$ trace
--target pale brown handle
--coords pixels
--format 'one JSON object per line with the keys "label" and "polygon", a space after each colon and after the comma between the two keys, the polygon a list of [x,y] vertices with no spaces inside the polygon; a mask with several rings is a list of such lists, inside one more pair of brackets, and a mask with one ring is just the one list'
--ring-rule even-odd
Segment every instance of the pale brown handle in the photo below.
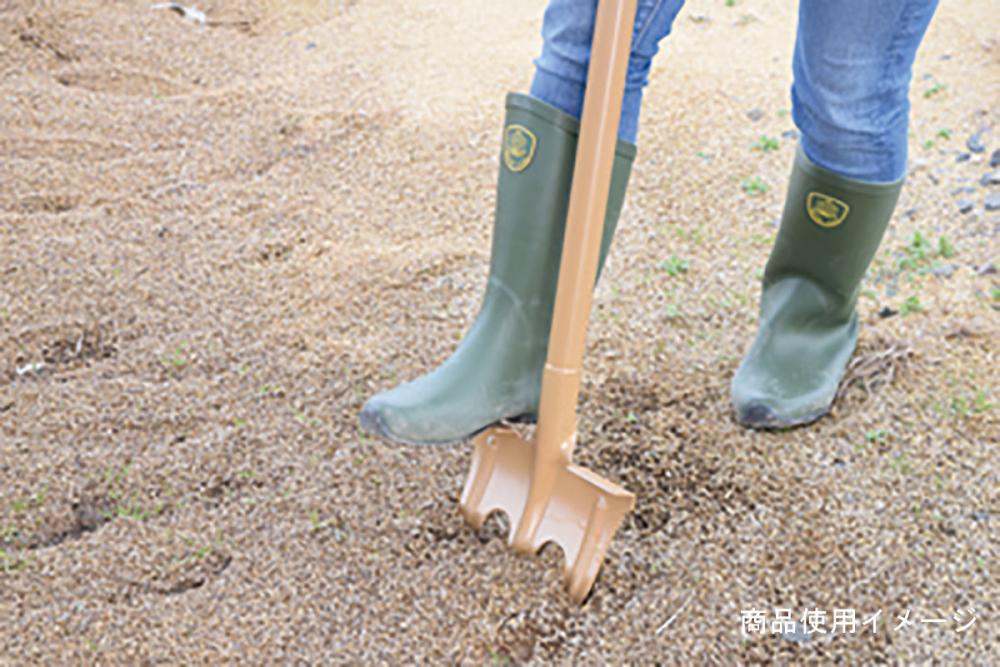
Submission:
{"label": "pale brown handle", "polygon": [[549,347],[542,385],[536,441],[536,462],[570,461],[575,443],[576,412],[586,335],[613,166],[624,86],[636,10],[636,0],[600,0],[592,45],[578,146],[576,155]]}

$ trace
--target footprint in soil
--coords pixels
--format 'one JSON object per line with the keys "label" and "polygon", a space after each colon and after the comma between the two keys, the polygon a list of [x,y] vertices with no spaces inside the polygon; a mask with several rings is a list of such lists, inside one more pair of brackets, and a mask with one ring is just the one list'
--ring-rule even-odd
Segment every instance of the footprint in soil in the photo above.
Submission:
{"label": "footprint in soil", "polygon": [[21,213],[29,214],[34,213],[50,213],[61,214],[72,210],[79,205],[80,198],[72,195],[58,194],[47,194],[45,195],[32,195],[18,200],[15,206],[15,210]]}
{"label": "footprint in soil", "polygon": [[[44,374],[68,368],[74,368],[84,365],[89,361],[115,357],[118,351],[116,337],[108,333],[105,326],[84,327],[82,331],[76,329],[60,334],[49,329],[33,331],[17,340],[17,346],[21,351],[14,359],[14,366],[7,374],[11,381],[22,376]],[[66,329],[64,325],[58,329]]]}
{"label": "footprint in soil", "polygon": [[155,578],[153,582],[146,587],[148,591],[163,595],[180,595],[202,587],[210,580],[221,575],[233,563],[233,557],[225,552],[212,549],[209,553],[198,552],[184,557],[180,561],[183,566],[165,572]]}
{"label": "footprint in soil", "polygon": [[60,29],[58,22],[53,17],[40,15],[25,16],[18,24],[14,32],[23,45],[51,55],[58,61],[67,63],[80,60],[69,43],[71,40]]}
{"label": "footprint in soil", "polygon": [[86,534],[96,531],[111,520],[113,503],[107,498],[102,496],[89,496],[69,503],[69,516],[54,517],[47,523],[42,524],[36,531],[3,540],[0,544],[31,550],[44,549],[57,546],[67,541],[77,539]]}
{"label": "footprint in soil", "polygon": [[55,80],[61,85],[68,87],[76,87],[95,92],[126,96],[155,97],[168,97],[188,92],[190,87],[160,76],[139,72],[130,72],[111,70],[79,71],[58,75]]}

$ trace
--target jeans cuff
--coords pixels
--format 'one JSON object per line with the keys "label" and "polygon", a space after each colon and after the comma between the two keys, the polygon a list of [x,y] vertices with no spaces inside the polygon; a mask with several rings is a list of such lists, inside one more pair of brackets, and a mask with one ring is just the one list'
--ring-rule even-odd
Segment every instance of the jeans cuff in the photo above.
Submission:
{"label": "jeans cuff", "polygon": [[530,87],[530,95],[539,100],[559,109],[579,120],[581,116],[585,87],[583,83],[553,74],[536,66],[535,74]]}
{"label": "jeans cuff", "polygon": [[[530,90],[531,96],[554,107],[579,120],[581,116],[585,89],[585,84],[549,72],[537,66]],[[643,92],[641,87],[626,87],[624,94],[618,130],[618,138],[632,144],[637,143],[638,119]]]}

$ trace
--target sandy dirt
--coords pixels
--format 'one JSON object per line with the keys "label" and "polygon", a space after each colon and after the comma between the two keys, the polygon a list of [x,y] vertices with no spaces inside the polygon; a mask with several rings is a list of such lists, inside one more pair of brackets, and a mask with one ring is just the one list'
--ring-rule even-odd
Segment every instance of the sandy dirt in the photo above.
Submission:
{"label": "sandy dirt", "polygon": [[[504,92],[528,87],[544,1],[394,0],[205,2],[206,26],[143,2],[0,0],[0,664],[122,664],[510,662],[728,664],[767,662],[988,664],[1000,655],[1000,392],[998,386],[1000,211],[985,211],[990,156],[1000,145],[1000,48],[996,4],[982,0],[943,2],[914,69],[910,180],[860,300],[863,338],[835,412],[812,427],[781,433],[747,432],[733,422],[727,384],[754,330],[759,283],[795,147],[788,115],[793,2],[691,0],[658,58],[643,113],[639,155],[621,226],[594,306],[581,408],[579,459],[639,494],[589,601],[577,608],[561,592],[558,551],[527,559],[507,552],[499,518],[477,534],[463,524],[455,506],[469,460],[469,447],[417,450],[388,445],[362,435],[355,416],[366,396],[439,364],[473,320],[485,279]],[[740,611],[778,607],[881,614],[876,633],[745,634]],[[968,137],[984,128],[985,151],[958,162]],[[673,277],[659,265],[675,255],[688,269]],[[767,191],[747,194],[741,184],[757,177]],[[779,140],[777,150],[754,149],[762,135]],[[962,633],[954,613],[976,621]],[[907,609],[914,624],[894,631]]]}

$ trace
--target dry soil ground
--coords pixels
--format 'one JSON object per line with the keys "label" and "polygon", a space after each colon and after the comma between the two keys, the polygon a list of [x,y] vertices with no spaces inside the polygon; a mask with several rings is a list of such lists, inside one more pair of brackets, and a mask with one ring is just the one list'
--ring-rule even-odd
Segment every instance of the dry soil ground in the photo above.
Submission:
{"label": "dry soil ground", "polygon": [[[984,210],[990,154],[1000,146],[1000,16],[993,0],[943,2],[915,67],[910,182],[865,288],[861,347],[834,415],[809,428],[780,433],[747,432],[733,423],[727,384],[754,327],[759,284],[795,143],[787,110],[794,8],[789,2],[691,0],[657,62],[644,114],[639,158],[616,245],[595,302],[582,403],[580,458],[640,494],[587,605],[575,608],[560,591],[557,552],[533,560],[508,553],[497,523],[477,535],[462,524],[455,505],[469,458],[468,447],[412,450],[376,442],[359,433],[355,416],[366,395],[438,364],[473,319],[485,276],[504,92],[528,85],[543,0],[206,1],[207,26],[142,2],[0,0],[0,663],[11,664],[290,662],[582,662],[749,663],[761,661],[990,663],[1000,655],[1000,417],[997,367],[1000,214]],[[876,633],[744,634],[742,609],[880,612]],[[958,162],[968,137],[984,128],[985,151]],[[908,609],[913,625],[894,630]]]}

